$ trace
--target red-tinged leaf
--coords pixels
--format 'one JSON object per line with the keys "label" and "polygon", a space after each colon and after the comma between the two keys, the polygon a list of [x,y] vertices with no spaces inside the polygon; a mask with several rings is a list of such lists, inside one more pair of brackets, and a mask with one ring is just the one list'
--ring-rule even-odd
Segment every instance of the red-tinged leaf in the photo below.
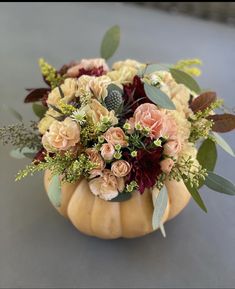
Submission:
{"label": "red-tinged leaf", "polygon": [[50,90],[50,88],[39,88],[31,90],[27,96],[26,97],[24,101],[26,103],[35,102],[40,100],[47,95],[47,94]]}
{"label": "red-tinged leaf", "polygon": [[71,66],[66,64],[62,66],[58,71],[59,74],[63,76],[64,75],[65,75],[70,67]]}
{"label": "red-tinged leaf", "polygon": [[216,93],[214,92],[205,92],[201,94],[191,102],[190,107],[194,113],[199,112],[197,111],[202,111],[209,107],[210,105],[216,101]]}
{"label": "red-tinged leaf", "polygon": [[214,122],[212,128],[213,131],[223,133],[231,131],[235,129],[235,115],[226,113],[225,114],[217,115],[212,115],[207,118],[208,119],[213,121]]}

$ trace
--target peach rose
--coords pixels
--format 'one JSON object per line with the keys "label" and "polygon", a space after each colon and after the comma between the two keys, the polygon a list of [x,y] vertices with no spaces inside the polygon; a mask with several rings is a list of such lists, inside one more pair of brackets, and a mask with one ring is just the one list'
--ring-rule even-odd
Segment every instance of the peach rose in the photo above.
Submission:
{"label": "peach rose", "polygon": [[115,152],[114,146],[110,143],[106,143],[102,145],[101,150],[101,155],[104,159],[108,161],[113,159],[113,156]]}
{"label": "peach rose", "polygon": [[150,132],[149,136],[152,138],[158,138],[163,136],[164,130],[164,122],[166,117],[165,113],[161,111],[153,104],[148,103],[144,103],[137,108],[134,113],[134,120],[130,119],[130,123],[134,122],[135,125],[139,124],[145,128],[149,128]]}
{"label": "peach rose", "polygon": [[122,177],[126,176],[130,173],[131,169],[131,168],[130,164],[127,161],[121,160],[117,161],[116,160],[113,164],[112,162],[111,170],[113,174],[117,177]]}
{"label": "peach rose", "polygon": [[178,129],[176,123],[174,119],[171,115],[166,115],[164,122],[162,133],[165,138],[172,140],[177,138]]}
{"label": "peach rose", "polygon": [[125,186],[124,179],[122,178],[116,178],[112,173],[110,170],[105,169],[103,174],[101,177],[95,178],[89,181],[89,186],[92,193],[97,196],[105,200],[110,200],[118,196],[119,192],[123,191]]}
{"label": "peach rose", "polygon": [[53,151],[53,149],[62,150],[67,150],[75,146],[80,140],[80,126],[74,121],[71,118],[67,117],[64,121],[60,122],[59,121],[55,121],[50,125],[49,130],[44,135],[42,139],[42,143],[45,148],[50,150],[50,147]]}
{"label": "peach rose", "polygon": [[91,70],[95,68],[99,68],[102,67],[105,72],[109,71],[109,68],[107,64],[103,58],[97,58],[93,59],[83,59],[79,62],[75,62],[73,66],[67,70],[67,76],[72,77],[78,77],[80,69]]}
{"label": "peach rose", "polygon": [[168,174],[170,173],[174,165],[174,161],[172,159],[168,158],[166,159],[165,159],[162,161],[160,163],[161,170],[165,173]]}
{"label": "peach rose", "polygon": [[170,140],[164,144],[164,154],[171,156],[176,156],[181,150],[182,146],[180,141],[178,140],[180,139],[176,139],[174,140]]}
{"label": "peach rose", "polygon": [[128,142],[126,140],[126,136],[124,132],[121,128],[117,127],[111,127],[105,132],[104,137],[107,142],[113,144],[111,145],[116,145],[118,144],[124,147],[128,146]]}
{"label": "peach rose", "polygon": [[85,150],[86,154],[87,154],[90,161],[96,164],[96,167],[90,171],[91,177],[94,177],[102,174],[103,168],[104,170],[105,165],[104,161],[99,153],[96,149],[92,148],[89,148]]}
{"label": "peach rose", "polygon": [[102,119],[104,117],[108,117],[113,125],[117,124],[118,123],[118,119],[115,117],[114,112],[115,111],[108,111],[100,102],[95,99],[91,99],[91,101],[84,109],[89,117],[91,117],[92,120],[94,124],[95,124],[99,123]]}

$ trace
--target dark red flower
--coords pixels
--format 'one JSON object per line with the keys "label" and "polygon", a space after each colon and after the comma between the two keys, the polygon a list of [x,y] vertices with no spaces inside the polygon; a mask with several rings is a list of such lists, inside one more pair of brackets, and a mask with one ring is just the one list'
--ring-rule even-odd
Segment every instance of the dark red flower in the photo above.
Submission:
{"label": "dark red flower", "polygon": [[124,90],[124,94],[123,96],[125,105],[126,104],[130,104],[131,106],[131,108],[132,114],[138,106],[144,103],[152,103],[152,102],[147,96],[144,89],[144,85],[141,80],[139,76],[136,75],[133,79],[133,83],[126,85],[125,84],[123,88]]}
{"label": "dark red flower", "polygon": [[36,154],[33,159],[33,163],[36,165],[40,163],[40,162],[44,162],[46,154],[47,154],[47,151],[43,148],[41,148]]}
{"label": "dark red flower", "polygon": [[83,75],[96,76],[96,77],[101,76],[105,74],[106,74],[106,72],[103,67],[104,66],[101,66],[97,68],[95,67],[89,70],[87,70],[83,68],[79,69],[78,76],[77,76],[78,78]]}
{"label": "dark red flower", "polygon": [[154,186],[156,182],[157,178],[161,173],[160,162],[162,155],[163,150],[162,147],[158,147],[147,151],[149,150],[142,149],[138,151],[137,156],[136,158],[133,158],[127,155],[128,154],[125,155],[128,161],[128,162],[132,164],[132,169],[130,173],[127,178],[127,183],[131,182],[132,181],[136,181],[139,187],[140,194],[144,193],[145,188],[150,188]]}

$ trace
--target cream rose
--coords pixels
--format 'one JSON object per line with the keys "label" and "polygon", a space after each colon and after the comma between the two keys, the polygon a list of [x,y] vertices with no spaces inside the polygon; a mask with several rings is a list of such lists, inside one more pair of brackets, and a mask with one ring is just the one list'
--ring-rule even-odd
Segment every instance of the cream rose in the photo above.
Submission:
{"label": "cream rose", "polygon": [[114,146],[110,143],[106,143],[102,145],[101,150],[101,156],[105,159],[103,160],[107,160],[108,161],[113,159],[113,156],[115,152],[115,150]]}
{"label": "cream rose", "polygon": [[174,165],[174,161],[172,159],[168,158],[166,159],[165,159],[162,161],[160,163],[161,170],[165,173],[168,174],[170,173]]}
{"label": "cream rose", "polygon": [[118,160],[120,161],[116,161],[112,163],[111,170],[113,174],[117,177],[123,177],[127,176],[130,172],[131,171],[131,167],[129,163],[128,162],[123,160]]}
{"label": "cream rose", "polygon": [[75,62],[73,66],[72,67],[68,69],[67,74],[70,77],[78,77],[79,75],[79,71],[80,69],[91,70],[95,68],[99,68],[102,67],[104,71],[105,72],[109,71],[109,68],[106,62],[103,58],[95,58],[93,59],[83,59],[79,62]]}
{"label": "cream rose", "polygon": [[118,123],[118,119],[115,117],[114,112],[115,111],[108,111],[100,102],[95,99],[91,99],[91,101],[84,109],[89,117],[91,117],[92,120],[94,124],[101,122],[103,117],[108,117],[110,120],[112,125],[114,125]]}
{"label": "cream rose", "polygon": [[102,174],[102,172],[105,166],[105,162],[103,160],[101,156],[97,150],[93,148],[89,148],[85,150],[85,152],[88,156],[90,161],[96,164],[96,167],[89,172],[91,175],[91,177],[94,177]]}
{"label": "cream rose", "polygon": [[124,132],[121,128],[117,127],[111,127],[105,132],[104,137],[107,142],[112,144],[113,145],[122,145],[120,146],[124,147],[128,146],[128,142],[127,142],[125,133]]}
{"label": "cream rose", "polygon": [[124,179],[122,178],[116,178],[112,173],[110,170],[105,169],[102,176],[97,178],[95,178],[89,181],[89,187],[92,193],[102,199],[106,200],[110,200],[118,196],[119,192],[123,191],[125,186]]}
{"label": "cream rose", "polygon": [[64,83],[60,85],[60,88],[62,92],[62,95],[58,87],[54,88],[49,94],[48,96],[47,103],[48,105],[52,105],[56,106],[58,102],[59,102],[62,98],[63,102],[67,103],[74,99],[75,95],[76,96],[78,89],[78,82],[76,79],[70,78],[66,78],[68,79],[65,79]]}
{"label": "cream rose", "polygon": [[96,77],[92,79],[89,83],[89,87],[91,92],[93,93],[94,97],[95,97],[100,100],[105,98],[107,96],[108,92],[107,88],[108,86],[111,82],[111,78],[105,75],[104,76]]}
{"label": "cream rose", "polygon": [[112,67],[114,70],[118,70],[123,67],[125,66],[128,67],[132,67],[136,69],[142,68],[146,66],[146,65],[135,60],[129,59],[125,59],[127,60],[115,62]]}
{"label": "cream rose", "polygon": [[78,84],[78,88],[75,96],[78,97],[82,95],[87,94],[91,96],[92,96],[92,94],[90,90],[90,82],[94,79],[96,78],[93,76],[86,75],[82,75],[82,76],[78,78],[77,82]]}
{"label": "cream rose", "polygon": [[45,148],[50,150],[50,147],[53,151],[54,149],[59,150],[67,150],[75,146],[80,140],[80,126],[74,121],[71,118],[67,117],[64,121],[60,122],[59,121],[55,121],[50,125],[49,130],[49,131],[45,133],[42,139],[42,143]]}
{"label": "cream rose", "polygon": [[132,82],[134,77],[137,73],[137,69],[133,67],[123,66],[118,69],[119,70],[114,70],[107,73],[107,77],[108,75],[111,79],[113,81],[117,83],[123,84],[127,84]]}

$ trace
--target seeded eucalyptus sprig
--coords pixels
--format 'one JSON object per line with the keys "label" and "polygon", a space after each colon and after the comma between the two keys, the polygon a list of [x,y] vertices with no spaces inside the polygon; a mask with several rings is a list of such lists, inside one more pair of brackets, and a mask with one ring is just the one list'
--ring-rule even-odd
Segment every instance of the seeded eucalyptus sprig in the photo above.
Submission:
{"label": "seeded eucalyptus sprig", "polygon": [[1,140],[3,144],[10,144],[14,146],[16,148],[20,149],[20,150],[26,147],[30,149],[40,149],[42,146],[41,142],[41,138],[37,131],[37,126],[35,122],[31,122],[27,127],[23,122],[19,122],[21,123],[18,123],[7,126],[0,128],[0,140]]}

